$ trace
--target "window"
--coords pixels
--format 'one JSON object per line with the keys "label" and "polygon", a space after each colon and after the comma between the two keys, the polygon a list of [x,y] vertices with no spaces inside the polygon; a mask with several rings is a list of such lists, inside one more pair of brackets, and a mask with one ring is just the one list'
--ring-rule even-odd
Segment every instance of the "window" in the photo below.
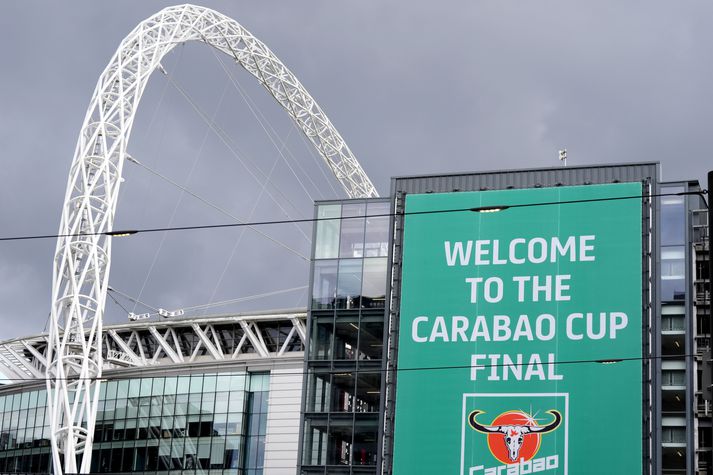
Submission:
{"label": "window", "polygon": [[[684,196],[663,196],[661,199],[661,243],[663,246],[684,244],[685,240],[685,219]],[[676,193],[684,191],[683,187],[662,187],[662,193]]]}
{"label": "window", "polygon": [[342,215],[339,251],[339,257],[348,258],[360,258],[364,256],[364,236],[366,203],[350,203],[342,205]]}
{"label": "window", "polygon": [[341,205],[319,205],[317,212],[316,236],[315,249],[315,259],[332,258],[338,257],[339,246]]}
{"label": "window", "polygon": [[361,306],[365,308],[384,308],[385,304],[387,268],[387,262],[386,258],[369,258],[364,260],[363,276],[362,293],[361,291],[362,299]]}
{"label": "window", "polygon": [[683,315],[663,315],[661,321],[661,331],[685,331],[685,320]]}
{"label": "window", "polygon": [[334,260],[328,260],[324,261],[317,261],[314,265],[314,270],[312,300],[312,309],[319,309],[334,308],[337,289],[337,279],[338,261]]}
{"label": "window", "polygon": [[349,309],[361,307],[362,273],[362,259],[345,259],[339,261],[339,273],[336,297],[337,308],[344,308]]}
{"label": "window", "polygon": [[667,246],[661,248],[661,301],[667,301],[684,300],[686,294],[685,285],[685,250],[684,246]]}
{"label": "window", "polygon": [[386,257],[388,254],[388,240],[389,222],[390,204],[387,202],[369,202],[367,208],[366,227],[364,251],[364,257]]}
{"label": "window", "polygon": [[677,443],[686,444],[686,431],[685,427],[662,427],[662,443]]}
{"label": "window", "polygon": [[685,370],[662,370],[662,386],[685,386]]}

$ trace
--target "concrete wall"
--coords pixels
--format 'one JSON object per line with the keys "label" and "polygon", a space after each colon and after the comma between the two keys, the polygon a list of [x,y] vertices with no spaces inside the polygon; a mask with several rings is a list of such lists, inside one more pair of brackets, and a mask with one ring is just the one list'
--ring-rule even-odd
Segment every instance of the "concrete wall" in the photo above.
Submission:
{"label": "concrete wall", "polygon": [[264,475],[295,475],[297,463],[300,417],[301,396],[303,381],[302,372],[304,367],[300,364],[293,367],[275,369],[271,370],[268,406],[268,413],[264,470]]}

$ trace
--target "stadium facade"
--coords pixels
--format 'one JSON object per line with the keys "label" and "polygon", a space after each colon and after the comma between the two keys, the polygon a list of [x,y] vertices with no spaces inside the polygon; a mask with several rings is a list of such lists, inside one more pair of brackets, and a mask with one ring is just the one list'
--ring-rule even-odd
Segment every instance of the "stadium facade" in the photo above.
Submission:
{"label": "stadium facade", "polygon": [[[609,463],[611,472],[681,474],[710,473],[711,407],[705,396],[705,352],[710,345],[710,312],[707,207],[696,181],[662,182],[657,162],[392,178],[390,197],[316,202],[308,309],[256,315],[227,315],[108,326],[103,334],[105,369],[93,446],[92,470],[98,473],[345,474],[433,473],[433,463],[444,473],[489,474],[505,466],[521,473],[602,473],[600,463]],[[0,473],[47,473],[51,462],[44,383],[46,334],[0,343],[0,368],[12,382],[0,388]],[[526,423],[511,422],[521,415],[532,416]]]}
{"label": "stadium facade", "polygon": [[[254,475],[265,473],[293,473],[296,464],[305,326],[305,310],[288,310],[280,313],[214,316],[196,319],[177,319],[107,326],[104,333],[105,369],[94,436],[92,473],[239,473]],[[12,381],[0,391],[0,473],[50,473],[51,458],[44,378],[47,338],[46,334],[3,342],[0,351],[3,370]]]}

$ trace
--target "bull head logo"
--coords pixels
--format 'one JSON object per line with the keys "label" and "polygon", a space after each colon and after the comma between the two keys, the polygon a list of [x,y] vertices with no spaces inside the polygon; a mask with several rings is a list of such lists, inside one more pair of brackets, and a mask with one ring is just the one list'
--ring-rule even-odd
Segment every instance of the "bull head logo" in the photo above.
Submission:
{"label": "bull head logo", "polygon": [[485,412],[477,410],[474,410],[469,414],[468,419],[469,425],[475,430],[482,433],[489,434],[497,433],[502,434],[507,450],[509,459],[513,462],[517,462],[523,443],[525,436],[529,434],[542,434],[552,432],[560,425],[562,417],[560,413],[556,410],[548,410],[547,412],[553,416],[554,420],[545,426],[515,425],[508,425],[486,426],[477,422],[476,417]]}

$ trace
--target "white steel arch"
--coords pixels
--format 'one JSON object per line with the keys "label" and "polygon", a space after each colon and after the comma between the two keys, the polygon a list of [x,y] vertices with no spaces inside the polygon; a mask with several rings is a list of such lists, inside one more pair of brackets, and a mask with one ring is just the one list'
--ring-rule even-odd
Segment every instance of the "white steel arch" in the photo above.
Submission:
{"label": "white steel arch", "polygon": [[53,267],[52,303],[46,375],[54,473],[87,473],[90,469],[92,442],[102,369],[102,325],[111,257],[111,237],[107,233],[112,231],[122,169],[136,110],[150,75],[158,67],[163,56],[178,44],[187,41],[202,41],[231,56],[260,82],[293,119],[317,149],[350,197],[375,197],[377,192],[340,135],[318,105],[296,78],[265,45],[234,20],[210,9],[192,5],[168,7],[140,23],[122,42],[99,79],[81,130],[69,176]]}

